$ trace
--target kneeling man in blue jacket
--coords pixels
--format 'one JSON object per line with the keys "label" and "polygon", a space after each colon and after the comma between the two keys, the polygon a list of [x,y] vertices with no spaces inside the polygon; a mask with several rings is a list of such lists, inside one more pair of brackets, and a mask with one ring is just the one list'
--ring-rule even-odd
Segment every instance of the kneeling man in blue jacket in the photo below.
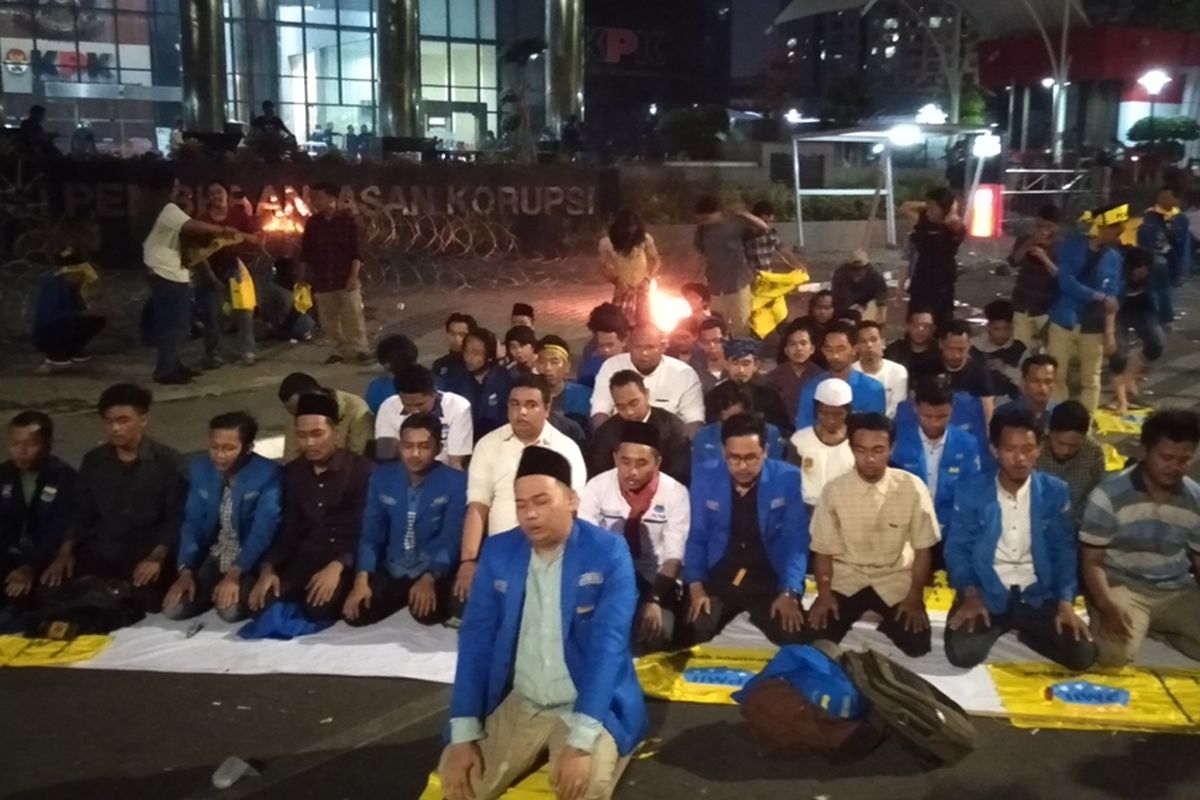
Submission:
{"label": "kneeling man in blue jacket", "polygon": [[571,467],[563,455],[532,445],[523,451],[514,482],[519,528],[490,537],[483,548],[460,631],[458,663],[451,704],[450,741],[441,758],[439,773],[447,800],[489,800],[497,798],[549,754],[550,781],[557,797],[590,800],[609,798],[646,726],[644,698],[633,668],[631,639],[637,596],[632,557],[623,538],[574,517],[579,501],[571,486]]}
{"label": "kneeling man in blue jacket", "polygon": [[946,529],[945,558],[950,583],[957,593],[945,634],[945,650],[951,665],[968,668],[984,662],[995,642],[1008,631],[1016,631],[1020,641],[1041,655],[1072,670],[1081,671],[1091,666],[1098,654],[1085,625],[1074,612],[1078,572],[1077,541],[1068,485],[1062,480],[1033,470],[1040,450],[1041,426],[1027,410],[1001,409],[993,416],[988,430],[999,466],[997,476],[983,475],[962,484],[957,488],[953,524]]}

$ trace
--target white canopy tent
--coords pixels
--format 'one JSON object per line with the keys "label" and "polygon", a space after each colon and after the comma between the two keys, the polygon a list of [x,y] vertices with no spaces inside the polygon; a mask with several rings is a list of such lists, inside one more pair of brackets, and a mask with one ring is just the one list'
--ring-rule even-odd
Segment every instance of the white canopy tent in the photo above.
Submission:
{"label": "white canopy tent", "polygon": [[[798,243],[803,248],[805,241],[803,219],[803,198],[818,196],[883,196],[885,203],[885,220],[888,246],[898,245],[893,161],[892,154],[896,144],[898,126],[904,129],[904,134],[923,141],[931,136],[964,137],[972,138],[994,134],[992,128],[946,125],[869,125],[852,129],[794,134],[792,138],[794,192],[796,207]],[[882,171],[881,180],[875,189],[863,188],[806,188],[801,185],[800,146],[805,143],[857,144],[874,147],[882,144],[880,166]],[[968,161],[966,175],[971,175],[970,162],[972,147],[967,146]],[[866,223],[868,236],[874,217],[874,208]],[[979,175],[979,164],[976,164],[975,175]]]}

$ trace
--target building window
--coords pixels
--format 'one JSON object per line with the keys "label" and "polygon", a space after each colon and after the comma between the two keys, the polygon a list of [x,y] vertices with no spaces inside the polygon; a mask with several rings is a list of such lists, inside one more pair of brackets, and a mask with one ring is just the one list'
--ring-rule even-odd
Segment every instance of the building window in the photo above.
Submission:
{"label": "building window", "polygon": [[440,137],[448,148],[476,149],[487,131],[499,131],[498,50],[496,39],[496,0],[421,0],[421,46],[423,110],[426,118],[426,135]]}

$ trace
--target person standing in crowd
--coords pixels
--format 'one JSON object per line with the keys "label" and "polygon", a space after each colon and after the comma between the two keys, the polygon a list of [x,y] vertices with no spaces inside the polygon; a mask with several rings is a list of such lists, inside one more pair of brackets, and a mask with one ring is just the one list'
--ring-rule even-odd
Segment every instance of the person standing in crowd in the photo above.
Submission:
{"label": "person standing in crowd", "polygon": [[607,420],[596,429],[591,443],[588,476],[596,476],[614,468],[616,455],[626,423],[646,423],[655,428],[659,435],[658,451],[662,460],[661,470],[685,486],[690,482],[691,442],[683,422],[675,415],[664,409],[653,407],[645,379],[636,370],[622,370],[611,378],[609,388],[614,400],[615,415]]}
{"label": "person standing in crowd", "polygon": [[311,286],[322,328],[328,331],[335,350],[326,360],[327,364],[350,362],[366,364],[371,360],[367,338],[363,307],[361,274],[362,264],[359,225],[352,213],[338,208],[338,187],[326,182],[319,182],[312,187],[313,214],[307,220],[301,243],[301,256],[307,281]]}
{"label": "person standing in crowd", "polygon": [[166,594],[162,610],[167,619],[180,620],[194,617],[213,607],[225,622],[236,622],[249,616],[249,597],[258,563],[275,539],[281,516],[281,468],[274,462],[252,452],[259,425],[252,416],[244,412],[231,412],[214,417],[209,423],[209,454],[192,460],[177,560],[178,576]]}
{"label": "person standing in crowd", "polygon": [[564,339],[553,334],[542,337],[538,344],[536,372],[545,377],[551,393],[551,414],[562,416],[578,425],[585,435],[590,431],[590,414],[591,390],[581,384],[568,380],[571,354],[569,345]]}
{"label": "person standing in crowd", "polygon": [[851,413],[852,391],[848,383],[836,378],[827,378],[818,385],[814,396],[815,410],[815,424],[797,431],[790,439],[802,476],[802,495],[810,517],[826,483],[853,469],[854,456],[849,443],[848,420]]}
{"label": "person standing in crowd", "polygon": [[61,155],[54,142],[57,134],[46,132],[44,125],[46,114],[46,108],[38,104],[30,106],[28,116],[20,122],[16,141],[18,150],[22,156],[33,158],[43,158]]}
{"label": "person standing in crowd", "polygon": [[774,388],[762,381],[759,374],[758,342],[751,339],[732,339],[726,345],[729,380],[743,386],[751,393],[755,407],[768,423],[775,425],[784,437],[790,437],[795,430],[794,423],[795,417],[788,415],[781,396]]}
{"label": "person standing in crowd", "polygon": [[1182,279],[1190,273],[1193,245],[1188,217],[1180,211],[1178,190],[1174,187],[1165,185],[1159,189],[1155,205],[1144,213],[1137,234],[1137,246],[1153,254],[1154,261],[1150,283],[1159,323],[1164,326],[1172,324],[1175,317],[1173,289],[1181,285]]}
{"label": "person standing in crowd", "polygon": [[857,329],[852,323],[838,321],[831,324],[825,335],[822,348],[829,369],[817,375],[803,387],[797,408],[796,429],[813,426],[815,419],[813,402],[817,386],[828,377],[837,378],[847,383],[852,389],[852,407],[855,412],[872,412],[885,413],[887,406],[885,389],[879,381],[852,367],[856,357]]}
{"label": "person standing in crowd", "polygon": [[1091,215],[1093,226],[1090,235],[1073,236],[1064,242],[1059,251],[1058,276],[1060,292],[1049,314],[1050,321],[1048,351],[1059,364],[1054,400],[1059,403],[1069,397],[1067,381],[1071,360],[1077,357],[1080,367],[1081,402],[1093,414],[1099,404],[1101,374],[1106,346],[1105,338],[1112,333],[1113,317],[1118,309],[1118,300],[1122,293],[1122,261],[1118,246],[1128,218],[1128,206],[1123,204],[1099,209]]}
{"label": "person standing in crowd", "polygon": [[955,288],[957,277],[957,253],[966,236],[966,228],[959,214],[957,199],[948,187],[939,187],[928,192],[924,203],[901,209],[911,215],[916,212],[915,226],[909,238],[910,260],[908,269],[902,268],[898,285],[897,301],[901,302],[907,292],[909,309],[918,308],[930,311],[939,330],[954,318]]}
{"label": "person standing in crowd", "polygon": [[905,335],[889,343],[884,350],[884,358],[900,364],[906,368],[910,377],[920,374],[940,363],[940,355],[935,341],[936,329],[933,314],[929,309],[923,309],[910,304],[906,318]]}
{"label": "person standing in crowd", "polygon": [[1105,476],[1105,457],[1101,445],[1090,435],[1091,417],[1086,408],[1077,401],[1067,400],[1055,406],[1048,416],[1048,435],[1043,443],[1041,453],[1035,467],[1038,471],[1060,478],[1068,484],[1072,506],[1078,517],[1082,515],[1087,497]]}
{"label": "person standing in crowd", "polygon": [[1059,479],[1034,471],[1042,431],[1030,413],[1011,408],[992,417],[990,435],[999,466],[997,475],[978,476],[960,485],[956,493],[953,523],[944,530],[947,573],[956,596],[945,631],[945,654],[952,665],[968,669],[984,662],[997,640],[1011,629],[1017,631],[1019,640],[1039,654],[1071,670],[1084,671],[1096,660],[1096,650],[1086,626],[1073,611],[1078,588],[1077,544],[1068,487]]}
{"label": "person standing in crowd", "polygon": [[392,334],[380,340],[376,348],[376,360],[387,372],[374,378],[368,385],[364,395],[364,399],[371,413],[377,416],[381,405],[396,394],[394,385],[396,377],[418,361],[419,356],[417,347],[409,337],[402,334]]}
{"label": "person standing in crowd", "polygon": [[708,317],[700,325],[698,336],[698,345],[701,352],[701,363],[692,365],[700,379],[702,391],[705,395],[719,383],[728,378],[728,365],[725,345],[728,339],[728,330],[724,319],[720,317]]}
{"label": "person standing in crowd", "polygon": [[[971,358],[971,324],[965,320],[952,320],[938,330],[938,347],[941,360],[936,368],[924,367],[924,373],[916,375],[915,379],[938,374],[946,376],[954,392],[964,394],[977,399],[981,408],[985,427],[995,408],[995,392],[988,369],[979,361]],[[986,430],[981,434],[986,443]]]}
{"label": "person standing in crowd", "polygon": [[474,317],[470,315],[458,312],[453,312],[447,318],[444,325],[447,340],[448,350],[446,354],[439,357],[433,362],[432,368],[440,386],[445,387],[448,381],[452,380],[464,369],[463,356],[463,349],[467,335],[478,326]]}
{"label": "person standing in crowd", "polygon": [[1141,442],[1146,458],[1135,467],[1105,480],[1089,495],[1079,532],[1082,551],[1082,572],[1092,633],[1098,650],[1098,664],[1107,667],[1123,667],[1134,659],[1147,635],[1159,638],[1187,657],[1200,662],[1200,526],[1200,484],[1188,477],[1200,439],[1200,419],[1193,411],[1168,410],[1152,413],[1142,426]]}
{"label": "person standing in crowd", "polygon": [[511,328],[505,334],[504,344],[507,355],[507,367],[514,376],[521,374],[532,374],[536,366],[537,358],[537,340],[536,335],[532,327],[522,325]]}
{"label": "person standing in crowd", "polygon": [[567,481],[575,491],[582,491],[587,479],[587,471],[581,451],[576,443],[549,424],[549,388],[543,376],[531,375],[517,378],[507,399],[508,423],[479,439],[468,470],[467,509],[462,533],[461,556],[454,587],[455,598],[465,602],[471,589],[485,537],[511,530],[518,525],[518,513],[514,491],[514,476],[523,451],[532,446],[551,450],[562,455],[569,465],[571,476]]}
{"label": "person standing in crowd", "polygon": [[495,538],[480,556],[478,578],[460,630],[458,662],[450,708],[449,740],[437,769],[448,800],[498,798],[549,751],[551,785],[556,797],[609,799],[646,728],[644,697],[633,667],[630,643],[636,612],[636,578],[627,546],[621,539],[573,515],[579,504],[572,468],[560,454],[530,446],[514,468],[520,527]]}
{"label": "person standing in crowd", "polygon": [[206,187],[204,212],[197,216],[199,220],[215,225],[233,228],[243,234],[237,241],[226,243],[223,239],[215,241],[211,247],[204,248],[196,255],[203,256],[196,264],[196,296],[204,324],[205,369],[213,369],[224,364],[218,353],[221,329],[221,310],[224,303],[229,302],[237,333],[237,355],[244,365],[253,367],[256,357],[256,346],[254,334],[254,310],[256,303],[253,277],[241,258],[246,252],[245,242],[257,234],[257,226],[241,201],[231,204],[228,187],[216,180]]}
{"label": "person standing in crowd", "polygon": [[[725,381],[717,386],[706,396],[707,424],[697,432],[691,443],[693,475],[706,464],[723,461],[722,423],[733,416],[748,414],[761,418],[757,413],[752,396],[745,387],[732,381]],[[778,428],[766,422],[766,450],[768,459],[784,460],[787,453],[787,441],[783,439]]]}
{"label": "person standing in crowd", "polygon": [[[281,381],[277,395],[290,417],[296,416],[300,396],[312,393],[326,394],[335,400],[337,408],[334,423],[336,446],[360,455],[366,455],[374,436],[375,422],[365,400],[352,393],[324,388],[310,375],[298,372],[289,374]],[[302,446],[292,419],[288,419],[285,426],[284,443],[284,459],[289,461],[301,454]]]}
{"label": "person standing in crowd", "polygon": [[380,462],[391,461],[401,456],[400,432],[407,417],[418,413],[431,414],[440,420],[442,426],[439,434],[438,461],[460,471],[465,469],[474,446],[473,418],[469,401],[459,395],[437,390],[433,371],[421,365],[413,364],[395,378],[395,395],[382,405],[375,423],[375,459]]}
{"label": "person standing in crowd", "polygon": [[399,429],[400,462],[376,465],[371,474],[355,564],[355,582],[343,606],[343,617],[353,626],[371,625],[408,606],[413,618],[424,625],[448,619],[450,611],[450,586],[459,551],[466,506],[466,474],[440,463],[444,423],[433,413],[416,412],[405,418]]}
{"label": "person standing in crowd", "polygon": [[712,640],[737,614],[747,610],[751,621],[773,644],[799,644],[803,638],[804,615],[802,606],[808,550],[808,520],[802,499],[800,472],[795,466],[767,458],[765,424],[758,417],[739,415],[722,422],[723,459],[699,469],[691,488],[691,525],[684,558],[684,582],[688,592],[688,611],[681,637],[684,644],[693,645]]}
{"label": "person standing in crowd", "polygon": [[887,466],[894,443],[892,423],[883,413],[851,414],[848,430],[855,461],[855,469],[827,483],[816,506],[811,528],[818,596],[809,610],[809,628],[813,637],[840,642],[855,622],[871,610],[883,618],[878,629],[906,655],[919,658],[931,650],[931,632],[924,601],[924,590],[932,571],[932,548],[940,541],[940,530],[928,490],[915,475]]}
{"label": "person standing in crowd", "polygon": [[38,371],[46,373],[57,367],[86,362],[89,358],[83,354],[84,347],[105,327],[106,320],[103,316],[89,312],[82,293],[83,288],[98,280],[97,273],[87,259],[68,248],[55,258],[57,268],[55,273],[42,279],[38,290],[32,335],[33,344],[46,358]]}
{"label": "person standing in crowd", "polygon": [[535,310],[531,304],[518,302],[513,304],[510,314],[510,327],[529,327],[532,331],[535,327]]}
{"label": "person standing in crowd", "polygon": [[754,275],[747,262],[745,244],[747,239],[771,230],[765,222],[749,213],[726,216],[715,197],[706,196],[699,199],[696,206],[697,225],[693,245],[700,255],[699,275],[705,277],[711,296],[711,309],[726,318],[731,335],[740,335],[747,330],[751,309],[751,282]]}
{"label": "person standing in crowd", "polygon": [[1048,314],[1058,295],[1058,270],[1056,263],[1060,241],[1061,210],[1056,205],[1047,205],[1039,209],[1032,233],[1017,240],[1007,261],[1018,270],[1012,294],[1013,317],[1013,337],[1024,345],[1029,352],[1044,349],[1046,342],[1046,329],[1049,319]]}
{"label": "person standing in crowd", "polygon": [[340,617],[352,580],[352,570],[366,503],[371,464],[366,458],[337,446],[338,405],[334,398],[324,393],[300,394],[295,415],[296,435],[302,446],[302,456],[285,465],[282,472],[282,520],[278,536],[263,558],[258,578],[249,594],[249,609],[257,615],[278,601],[299,604],[310,621],[334,621]]}
{"label": "person standing in crowd", "polygon": [[653,238],[647,233],[639,216],[630,209],[621,209],[599,243],[599,262],[603,278],[614,287],[612,302],[624,312],[631,327],[650,321],[649,293],[650,283],[661,268],[661,263]]}
{"label": "person standing in crowd", "polygon": [[271,101],[263,101],[261,105],[262,114],[252,120],[251,125],[252,129],[278,137],[293,137],[292,133],[276,112],[275,104]]}
{"label": "person standing in crowd", "polygon": [[441,384],[445,390],[465,398],[470,403],[473,420],[473,430],[476,441],[505,424],[509,392],[515,381],[524,376],[514,374],[498,361],[496,337],[489,329],[476,327],[468,333],[463,344],[463,369],[454,371]]}
{"label": "person standing in crowd", "polygon": [[0,594],[0,613],[7,609],[19,613],[31,610],[33,593],[41,575],[54,559],[57,551],[69,531],[75,503],[76,470],[53,455],[54,426],[50,417],[43,412],[26,410],[13,417],[8,424],[10,460],[0,464],[0,578],[3,582],[3,590]]}
{"label": "person standing in crowd", "polygon": [[853,252],[849,261],[836,269],[831,279],[831,288],[836,314],[855,309],[860,312],[864,321],[873,321],[882,325],[886,323],[888,302],[888,286],[884,277],[870,262],[866,250],[860,248]]}
{"label": "person standing in crowd", "polygon": [[1015,338],[1013,331],[1015,314],[1012,303],[1004,299],[990,301],[984,308],[984,314],[987,321],[985,331],[972,339],[970,354],[972,358],[985,364],[989,372],[995,396],[1010,400],[1017,398],[1020,394],[1021,364],[1027,353],[1026,345]]}
{"label": "person standing in crowd", "polygon": [[[1148,251],[1138,248],[1127,248],[1124,253],[1124,291],[1116,317],[1114,330],[1115,348],[1108,361],[1114,390],[1113,406],[1117,414],[1123,416],[1129,411],[1131,397],[1137,403],[1141,393],[1141,383],[1146,366],[1162,357],[1165,347],[1165,335],[1156,310],[1156,299],[1151,293],[1152,272],[1154,256]],[[1142,343],[1140,354],[1129,355],[1130,329]]]}
{"label": "person standing in crowd", "polygon": [[864,320],[857,325],[857,335],[856,352],[858,360],[852,365],[853,369],[875,379],[884,387],[886,400],[886,415],[894,420],[898,405],[908,397],[909,374],[905,366],[884,357],[884,333],[881,323],[871,320]]}
{"label": "person standing in crowd", "polygon": [[154,169],[147,185],[155,203],[162,204],[152,227],[143,242],[143,260],[149,273],[154,339],[157,355],[153,378],[156,383],[174,385],[189,383],[197,374],[183,365],[180,359],[180,350],[187,335],[191,312],[191,272],[184,265],[180,241],[181,235],[238,238],[242,233],[231,226],[221,226],[193,219],[173,201],[179,183],[167,169]]}
{"label": "person standing in crowd", "polygon": [[1046,435],[1049,429],[1050,413],[1052,409],[1051,400],[1053,394],[1058,366],[1057,362],[1053,357],[1043,353],[1037,353],[1024,360],[1020,366],[1022,388],[1020,396],[998,407],[995,413],[999,413],[1002,409],[1010,411],[1016,409],[1031,414],[1038,425],[1039,441]]}
{"label": "person standing in crowd", "polygon": [[604,303],[594,308],[590,313],[587,326],[592,336],[585,346],[577,374],[577,379],[580,384],[590,389],[594,388],[598,372],[607,359],[625,351],[630,328],[624,313],[613,303]]}
{"label": "person standing in crowd", "polygon": [[681,361],[665,356],[663,334],[654,325],[642,325],[634,330],[630,339],[630,352],[614,356],[606,361],[597,375],[591,406],[593,427],[598,428],[613,414],[614,404],[609,382],[616,373],[625,370],[636,370],[643,378],[650,395],[651,404],[677,415],[688,429],[690,435],[694,435],[705,419],[704,404],[699,377],[693,368]]}
{"label": "person standing in crowd", "polygon": [[621,442],[614,457],[617,466],[590,479],[580,496],[579,518],[622,536],[628,545],[634,562],[639,600],[634,648],[640,653],[668,649],[674,640],[677,616],[681,611],[679,581],[690,523],[690,500],[687,488],[661,471],[662,459],[661,441],[658,429],[649,423],[621,421]]}
{"label": "person standing in crowd", "polygon": [[763,222],[767,229],[750,235],[744,241],[747,263],[754,272],[771,272],[778,262],[789,270],[796,270],[800,266],[782,244],[778,232],[773,226],[775,219],[775,210],[770,202],[763,200],[755,203],[751,211],[752,215]]}
{"label": "person standing in crowd", "polygon": [[795,420],[801,392],[805,384],[822,371],[813,358],[815,352],[814,335],[807,318],[802,317],[790,321],[781,332],[779,350],[776,360],[777,366],[766,375],[765,382],[778,393],[790,420]]}
{"label": "person standing in crowd", "polygon": [[53,562],[41,573],[41,585],[51,590],[84,576],[120,581],[132,587],[132,601],[144,614],[161,611],[164,594],[174,577],[174,561],[187,491],[184,463],[179,453],[146,435],[152,398],[149,391],[132,384],[115,384],[101,393],[97,408],[104,425],[106,442],[84,455],[74,493],[74,517]]}

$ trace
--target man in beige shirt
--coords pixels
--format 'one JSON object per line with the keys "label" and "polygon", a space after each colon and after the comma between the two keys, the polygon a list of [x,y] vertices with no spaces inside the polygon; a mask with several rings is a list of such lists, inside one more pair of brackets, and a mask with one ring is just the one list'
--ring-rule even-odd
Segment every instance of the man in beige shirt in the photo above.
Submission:
{"label": "man in beige shirt", "polygon": [[905,654],[915,658],[930,652],[931,634],[923,593],[931,571],[931,549],[940,539],[940,530],[928,490],[920,480],[909,473],[887,467],[895,437],[891,421],[880,413],[852,414],[848,427],[856,469],[827,483],[816,506],[810,531],[818,596],[808,613],[812,637],[840,641],[856,620],[871,610],[883,618],[878,628]]}
{"label": "man in beige shirt", "polygon": [[335,431],[337,447],[365,456],[370,456],[375,429],[374,417],[364,399],[351,393],[322,387],[315,378],[305,373],[296,372],[285,377],[279,387],[278,396],[289,415],[285,428],[283,461],[288,462],[300,456],[301,449],[293,421],[300,396],[309,393],[327,393],[337,401],[338,417]]}

